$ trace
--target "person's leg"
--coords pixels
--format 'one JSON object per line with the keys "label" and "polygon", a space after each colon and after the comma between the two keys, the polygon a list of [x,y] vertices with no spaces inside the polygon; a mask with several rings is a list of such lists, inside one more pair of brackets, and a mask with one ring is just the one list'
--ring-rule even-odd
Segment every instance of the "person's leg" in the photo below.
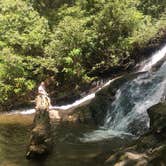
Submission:
{"label": "person's leg", "polygon": [[50,98],[48,98],[49,106],[52,106]]}
{"label": "person's leg", "polygon": [[52,107],[50,98],[47,96],[46,97],[48,105],[48,108]]}

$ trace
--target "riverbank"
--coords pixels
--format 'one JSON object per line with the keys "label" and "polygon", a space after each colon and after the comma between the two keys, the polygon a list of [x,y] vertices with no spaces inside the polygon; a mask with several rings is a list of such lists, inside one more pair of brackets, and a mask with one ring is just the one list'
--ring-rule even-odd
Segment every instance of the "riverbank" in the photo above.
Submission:
{"label": "riverbank", "polygon": [[29,142],[30,132],[33,127],[32,123],[33,121],[34,115],[11,115],[0,114],[0,153],[1,151],[0,160],[0,166],[40,166],[38,165],[46,166],[55,166],[55,162],[57,166],[69,166],[74,164],[76,166],[101,166],[103,162],[95,159],[99,154],[106,152],[110,152],[114,149],[124,146],[132,140],[128,139],[116,138],[109,140],[99,142],[89,143],[84,143],[79,140],[82,138],[84,133],[92,131],[96,129],[94,126],[84,124],[64,123],[59,124],[55,122],[52,125],[52,137],[54,142],[52,145],[53,150],[51,154],[46,158],[41,158],[38,160],[26,160],[26,155],[27,145]]}

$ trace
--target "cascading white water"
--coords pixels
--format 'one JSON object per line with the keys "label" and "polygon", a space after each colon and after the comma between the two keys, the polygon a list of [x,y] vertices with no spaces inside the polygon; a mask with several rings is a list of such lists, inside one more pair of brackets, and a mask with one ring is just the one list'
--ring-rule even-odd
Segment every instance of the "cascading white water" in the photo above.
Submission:
{"label": "cascading white water", "polygon": [[35,109],[31,108],[32,109],[26,108],[28,109],[24,108],[24,109],[19,110],[21,109],[17,110],[12,110],[11,112],[7,113],[8,115],[19,114],[26,115],[35,113]]}
{"label": "cascading white water", "polygon": [[164,58],[166,57],[166,45],[164,45],[160,50],[155,53],[148,59],[147,59],[141,63],[143,64],[139,65],[141,66],[139,70],[139,71],[144,72],[142,71],[147,71],[151,70],[151,69],[153,66],[154,65]]}
{"label": "cascading white water", "polygon": [[75,101],[74,103],[66,105],[59,106],[55,106],[51,107],[51,109],[66,110],[79,105],[85,102],[94,98],[95,97],[95,93],[91,93],[93,94],[88,95],[85,97],[81,99]]}
{"label": "cascading white water", "polygon": [[140,75],[136,78],[130,81],[128,81],[120,87],[116,93],[116,98],[109,109],[103,126],[101,126],[98,130],[92,131],[94,132],[84,134],[84,137],[80,140],[84,142],[97,141],[104,139],[107,139],[111,137],[131,135],[137,136],[145,132],[149,127],[149,118],[147,113],[147,109],[161,101],[161,99],[166,91],[166,61],[160,68],[157,72],[153,73],[149,72],[154,65],[166,56],[166,44],[162,49],[154,54],[150,59],[146,60],[143,67],[138,71],[148,71]]}
{"label": "cascading white water", "polygon": [[88,95],[80,99],[75,101],[74,103],[66,105],[60,106],[54,106],[50,108],[52,109],[65,110],[81,105],[79,104],[83,104],[83,103],[93,99],[95,96],[96,92],[100,91],[101,89],[109,84],[115,80],[119,78],[118,76],[117,78],[110,80],[105,84],[101,87],[96,90],[95,92]]}
{"label": "cascading white water", "polygon": [[[98,89],[93,93],[86,96],[85,97],[75,101],[74,103],[60,106],[54,106],[50,108],[53,109],[66,110],[77,106],[85,102],[94,98],[95,97],[95,93],[97,92],[104,87],[109,85],[110,83],[119,78],[120,77],[113,79],[110,80],[101,87]],[[143,63],[143,67],[139,70],[142,71],[150,70],[152,67],[154,65],[163,58],[164,58],[164,57],[166,53],[166,44],[162,49],[157,52],[147,60]]]}
{"label": "cascading white water", "polygon": [[[147,114],[146,110],[153,105],[157,104],[161,99],[165,90],[166,82],[166,64],[163,64],[161,68],[155,73],[145,73],[132,80],[127,82],[120,87],[116,94],[116,98],[109,109],[106,117],[104,125],[99,128],[99,129],[94,131],[90,133],[86,133],[82,139],[81,137],[81,141],[85,142],[90,141],[96,141],[109,138],[111,137],[120,136],[122,137],[128,135],[138,135],[147,130],[149,126],[149,118]],[[150,71],[153,65],[154,65],[166,56],[166,45],[161,50],[157,52],[149,59],[145,61],[143,65],[139,71]],[[61,106],[54,106],[53,109],[60,109],[65,110],[79,105],[85,102],[94,98],[96,92],[76,101],[72,104]],[[35,112],[34,108],[29,110],[17,111],[13,111],[14,114],[18,113],[23,114],[30,114]],[[103,87],[107,86],[116,79],[107,82]],[[101,88],[97,90],[98,92]]]}
{"label": "cascading white water", "polygon": [[[66,110],[71,108],[79,106],[79,105],[84,103],[88,101],[93,99],[95,96],[96,92],[97,92],[103,88],[104,87],[108,85],[115,80],[119,78],[118,76],[117,78],[110,80],[105,84],[101,87],[96,90],[95,92],[88,95],[82,98],[75,101],[74,103],[60,106],[54,105],[56,106],[51,106],[50,109]],[[22,109],[20,110],[13,110],[9,113],[7,114],[30,114],[35,113],[35,109]]]}

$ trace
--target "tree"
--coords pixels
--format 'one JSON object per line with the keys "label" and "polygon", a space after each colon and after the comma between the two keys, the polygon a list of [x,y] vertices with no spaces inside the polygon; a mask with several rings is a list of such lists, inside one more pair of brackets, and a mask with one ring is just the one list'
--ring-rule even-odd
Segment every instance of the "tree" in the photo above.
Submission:
{"label": "tree", "polygon": [[45,40],[48,33],[48,27],[47,20],[39,15],[33,8],[32,5],[21,0],[3,0],[5,1],[0,1],[0,48],[1,48],[5,46],[9,46],[13,47],[16,51],[21,53],[22,54],[31,54],[36,55],[36,53],[41,53],[42,48]]}
{"label": "tree", "polygon": [[85,74],[85,72],[83,60],[85,57],[89,49],[88,47],[92,44],[93,46],[93,41],[95,37],[95,35],[92,30],[88,29],[88,25],[89,19],[90,18],[84,17],[84,11],[83,11],[78,7],[72,7],[65,10],[61,10],[59,14],[61,18],[59,24],[55,26],[53,31],[50,37],[51,41],[45,49],[45,53],[47,56],[51,56],[51,58],[55,59],[57,67],[61,73],[65,74],[64,78],[67,80],[68,79],[78,79],[82,78]]}

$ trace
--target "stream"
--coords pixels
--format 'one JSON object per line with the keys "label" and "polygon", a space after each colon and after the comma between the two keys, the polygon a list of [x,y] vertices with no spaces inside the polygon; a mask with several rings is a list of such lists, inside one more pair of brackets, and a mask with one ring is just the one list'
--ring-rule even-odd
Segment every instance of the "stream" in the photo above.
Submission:
{"label": "stream", "polygon": [[91,143],[87,143],[81,142],[79,138],[83,136],[83,133],[93,131],[95,127],[84,125],[66,125],[68,124],[59,125],[55,124],[56,127],[52,130],[54,143],[53,151],[46,159],[34,160],[26,160],[25,155],[26,150],[33,119],[34,115],[22,115],[18,114],[12,115],[8,115],[2,114],[0,117],[0,165],[3,166],[63,166],[86,166],[84,165],[91,166],[100,166],[104,162],[102,159],[98,159],[99,154],[109,154],[114,148],[114,150],[119,147],[127,145],[131,140],[128,139],[130,138],[122,139],[119,137],[108,140]]}
{"label": "stream", "polygon": [[[27,109],[0,114],[0,166],[73,166],[101,166],[106,156],[120,147],[125,146],[145,132],[149,129],[149,118],[146,110],[161,101],[166,94],[166,64],[163,59],[162,65],[155,71],[152,71],[152,67],[165,57],[166,53],[166,45],[162,49],[155,53],[141,65],[139,71],[143,73],[135,78],[126,82],[120,86],[116,93],[115,99],[108,110],[103,125],[98,128],[84,124],[75,125],[63,124],[54,124],[55,128],[52,129],[54,144],[53,152],[46,159],[29,161],[25,159],[25,155],[30,132],[34,115],[34,109]],[[95,93],[94,93],[69,105],[63,106],[54,106],[55,108],[62,109],[71,108],[95,97]],[[111,80],[104,85],[105,87],[114,80]]]}

